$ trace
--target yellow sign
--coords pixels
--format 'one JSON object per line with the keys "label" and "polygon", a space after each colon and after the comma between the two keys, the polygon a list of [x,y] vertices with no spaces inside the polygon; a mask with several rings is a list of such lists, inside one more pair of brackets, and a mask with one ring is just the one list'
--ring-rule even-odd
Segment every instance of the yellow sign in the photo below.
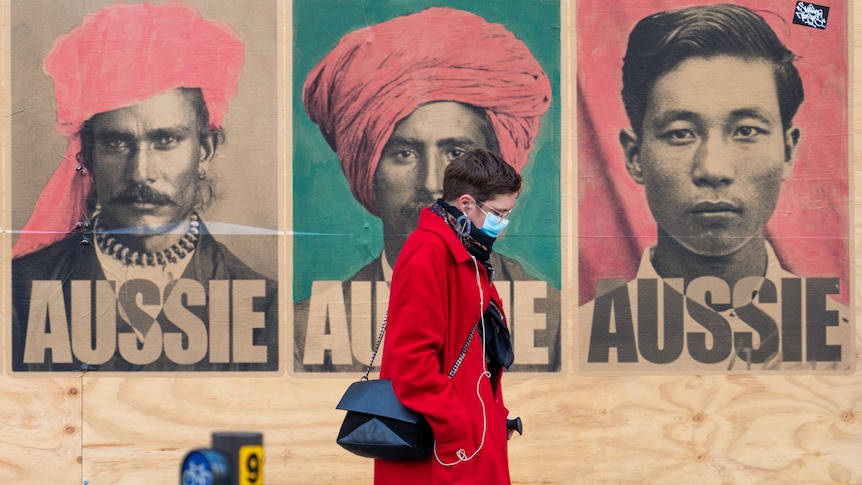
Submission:
{"label": "yellow sign", "polygon": [[247,445],[240,447],[238,454],[238,461],[237,465],[239,469],[238,480],[238,485],[259,485],[263,484],[263,449],[262,445]]}

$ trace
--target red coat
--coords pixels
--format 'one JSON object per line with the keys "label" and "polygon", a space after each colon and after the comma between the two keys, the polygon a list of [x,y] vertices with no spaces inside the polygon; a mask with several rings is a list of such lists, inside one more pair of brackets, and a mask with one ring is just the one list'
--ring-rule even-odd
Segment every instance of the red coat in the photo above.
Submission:
{"label": "red coat", "polygon": [[[496,395],[485,372],[482,341],[477,331],[455,376],[450,380],[448,375],[474,326],[481,319],[480,292],[477,282],[477,267],[469,253],[446,222],[428,209],[422,209],[418,227],[410,236],[399,254],[393,274],[384,347],[381,365],[381,377],[391,379],[395,393],[404,405],[425,415],[433,430],[439,461],[458,464],[442,466],[432,453],[431,459],[409,462],[375,461],[375,485],[406,484],[412,485],[435,484],[503,485],[511,483],[508,468],[506,420],[508,412],[504,405],[497,373]],[[487,308],[490,297],[500,304],[499,294],[489,280],[484,267],[478,262],[478,272],[482,290],[482,305]],[[471,459],[459,463],[458,450]]]}

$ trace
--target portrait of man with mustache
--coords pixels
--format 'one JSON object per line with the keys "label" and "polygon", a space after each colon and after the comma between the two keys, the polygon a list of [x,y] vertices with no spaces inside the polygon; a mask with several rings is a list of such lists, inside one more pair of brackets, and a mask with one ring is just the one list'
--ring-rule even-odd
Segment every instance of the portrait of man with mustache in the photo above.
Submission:
{"label": "portrait of man with mustache", "polygon": [[[230,101],[234,100],[245,60],[245,45],[239,34],[224,22],[205,19],[195,7],[177,3],[154,4],[111,5],[88,14],[81,25],[58,37],[43,61],[44,72],[53,79],[56,113],[55,130],[66,139],[66,154],[42,190],[12,249],[12,370],[16,372],[65,371],[87,372],[272,371],[278,370],[277,282],[256,272],[219,240],[201,218],[215,197],[213,165],[226,136],[222,126]],[[225,223],[213,221],[213,226],[228,227]]]}

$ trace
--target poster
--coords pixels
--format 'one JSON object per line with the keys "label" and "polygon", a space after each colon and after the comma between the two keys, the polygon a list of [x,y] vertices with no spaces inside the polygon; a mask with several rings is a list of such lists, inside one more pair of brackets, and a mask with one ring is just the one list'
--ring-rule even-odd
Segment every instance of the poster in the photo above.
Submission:
{"label": "poster", "polygon": [[[6,305],[8,364],[12,373],[53,372],[231,372],[275,373],[281,369],[283,330],[279,323],[280,226],[283,209],[278,125],[278,5],[272,0],[233,3],[202,0],[173,5],[121,6],[105,1],[61,2],[38,0],[31,2],[10,2],[10,132],[4,181],[7,195],[4,227],[11,228],[5,253],[12,272]],[[79,179],[66,181],[78,188],[42,191],[54,173],[71,164]],[[200,99],[176,86],[199,85],[210,120],[203,129],[199,111],[188,112]],[[84,21],[101,25],[103,38],[69,34]],[[49,210],[34,216],[41,193]],[[110,6],[130,13],[108,16],[101,9]],[[223,139],[210,138],[215,123],[223,129]],[[82,145],[93,147],[90,156],[76,156]],[[177,156],[178,149],[190,146],[194,153]],[[93,185],[76,192],[85,178]],[[35,245],[23,244],[21,238],[42,241]],[[65,219],[68,214],[79,220],[70,226]],[[68,34],[69,43],[54,40]]]}
{"label": "poster", "polygon": [[[396,221],[374,215],[375,206],[367,182],[363,189],[357,172],[374,160],[362,159],[344,172],[340,162],[355,155],[346,150],[337,154],[328,142],[332,137],[357,138],[356,127],[348,123],[347,134],[327,131],[312,120],[302,94],[310,74],[344,36],[359,29],[420,12],[433,5],[426,1],[355,2],[298,0],[293,2],[293,245],[293,320],[292,331],[293,359],[289,369],[296,374],[360,372],[367,366],[388,302],[388,274],[403,241],[415,226],[415,213],[434,202],[436,189],[423,187],[408,190],[413,206]],[[525,187],[504,236],[494,246],[494,252],[505,258],[496,263],[497,277],[495,283],[502,296],[513,334],[515,362],[510,371],[555,373],[565,369],[562,340],[560,228],[560,14],[559,1],[500,2],[450,1],[443,7],[476,14],[490,24],[500,24],[524,44],[549,78],[552,90],[548,106],[543,113],[523,171]],[[434,81],[387,67],[374,70],[348,88],[337,84],[353,73],[332,66],[325,74],[332,86],[314,95],[332,103],[334,107],[315,117],[357,116],[356,125],[369,126],[400,121],[415,111],[375,116],[373,110],[398,111],[404,97],[427,92]],[[452,47],[438,56],[441,63],[485,51],[490,60],[502,55],[499,47],[474,47],[475,39],[449,32],[453,26],[445,28],[416,27],[410,33],[412,40],[392,53],[392,64],[414,62],[433,43]],[[368,42],[385,44],[388,35],[404,35],[403,31],[382,35],[368,34]],[[363,139],[357,145],[357,151],[388,141]],[[408,182],[389,184],[385,190],[394,193],[409,186]],[[473,95],[481,99],[483,81],[477,79]],[[377,88],[379,94],[404,89],[402,97],[386,94],[367,95]],[[434,89],[461,89],[443,83]],[[361,109],[343,105],[368,103]],[[388,137],[391,133],[384,130],[376,136]],[[350,114],[332,112],[339,108]]]}
{"label": "poster", "polygon": [[[577,70],[579,319],[576,370],[585,374],[848,373],[855,368],[850,225],[852,220],[849,171],[848,2],[739,1],[732,4],[753,10],[790,52],[803,86],[804,98],[793,116],[793,75],[745,49],[768,44],[770,34],[751,26],[759,22],[739,20],[740,10],[725,6],[658,17],[644,24],[627,52],[628,37],[639,20],[660,12],[709,3],[697,1],[628,2],[615,4],[588,0],[577,2],[578,66]],[[628,112],[622,100],[624,58],[632,73],[627,90]]]}

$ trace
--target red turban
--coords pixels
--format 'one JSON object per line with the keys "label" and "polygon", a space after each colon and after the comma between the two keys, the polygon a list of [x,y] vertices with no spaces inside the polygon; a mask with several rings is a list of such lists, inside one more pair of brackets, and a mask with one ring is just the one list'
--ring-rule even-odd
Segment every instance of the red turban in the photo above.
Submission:
{"label": "red turban", "polygon": [[91,188],[91,179],[75,159],[81,148],[79,133],[84,122],[96,114],[137,104],[157,94],[181,87],[201,89],[208,110],[210,127],[218,128],[224,119],[229,101],[235,97],[244,57],[244,42],[226,23],[204,20],[195,8],[180,3],[144,4],[134,5],[116,4],[86,16],[82,24],[68,34],[58,37],[43,63],[44,71],[53,78],[57,115],[55,129],[68,140],[63,160],[42,191],[36,205],[13,250],[13,257],[24,255],[64,238],[86,217],[86,200]]}
{"label": "red turban", "polygon": [[344,36],[330,53],[309,73],[303,88],[303,102],[311,120],[318,125],[324,137],[337,155],[355,198],[371,213],[379,215],[372,188],[374,174],[383,149],[398,122],[426,103],[440,101],[460,102],[484,109],[495,131],[501,155],[519,171],[526,165],[542,116],[550,106],[551,90],[549,79],[526,45],[500,24],[491,24],[475,14],[449,8],[434,7],[352,32]]}

